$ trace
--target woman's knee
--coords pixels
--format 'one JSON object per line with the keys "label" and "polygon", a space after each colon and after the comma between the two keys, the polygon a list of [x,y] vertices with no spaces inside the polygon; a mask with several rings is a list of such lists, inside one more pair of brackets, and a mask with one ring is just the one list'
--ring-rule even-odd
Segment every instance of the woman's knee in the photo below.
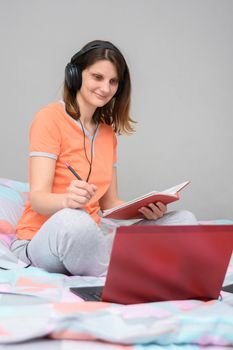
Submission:
{"label": "woman's knee", "polygon": [[100,230],[95,222],[88,213],[83,210],[79,210],[67,208],[61,210],[55,214],[57,216],[56,220],[57,224],[57,243],[61,243],[63,246],[64,242],[70,243],[67,245],[72,245],[74,243],[81,245],[86,244],[90,240],[96,243],[100,238]]}
{"label": "woman's knee", "polygon": [[52,226],[53,225],[57,225],[56,226],[58,230],[61,234],[71,234],[71,235],[88,228],[90,227],[94,227],[97,225],[96,224],[89,214],[86,211],[78,209],[64,208],[59,211],[53,215],[54,216],[50,218]]}
{"label": "woman's knee", "polygon": [[199,223],[198,222],[195,216],[191,211],[187,210],[179,210],[174,212],[177,216],[177,221],[178,219],[181,224],[195,225]]}
{"label": "woman's knee", "polygon": [[69,247],[71,250],[73,243],[81,243],[88,240],[98,228],[96,224],[90,216],[89,214],[82,210],[70,209],[71,208],[66,208],[57,212],[46,221],[33,239],[33,245],[38,246],[41,244],[47,245],[54,255],[60,256],[60,252],[64,249],[64,246]]}

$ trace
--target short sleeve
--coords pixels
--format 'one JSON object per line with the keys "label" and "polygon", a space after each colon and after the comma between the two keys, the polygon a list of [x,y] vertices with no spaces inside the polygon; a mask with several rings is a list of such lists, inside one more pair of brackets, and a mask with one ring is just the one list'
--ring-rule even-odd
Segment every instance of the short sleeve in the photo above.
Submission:
{"label": "short sleeve", "polygon": [[29,136],[29,156],[47,156],[52,158],[57,159],[60,152],[61,138],[61,134],[56,120],[59,116],[55,115],[57,114],[56,110],[54,111],[50,108],[44,108],[36,114],[31,126]]}

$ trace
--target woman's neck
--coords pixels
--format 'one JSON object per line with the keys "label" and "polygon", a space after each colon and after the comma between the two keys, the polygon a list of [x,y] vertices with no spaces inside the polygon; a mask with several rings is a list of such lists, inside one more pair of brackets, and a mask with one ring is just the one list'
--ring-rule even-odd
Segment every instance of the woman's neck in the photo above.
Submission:
{"label": "woman's neck", "polygon": [[95,107],[88,105],[80,98],[79,99],[77,95],[77,100],[80,112],[80,119],[79,119],[82,124],[82,125],[92,136],[95,133],[97,125],[95,121],[93,120],[93,116],[96,109]]}
{"label": "woman's neck", "polygon": [[89,105],[81,98],[77,94],[77,100],[80,112],[80,119],[83,125],[88,129],[88,126],[95,126],[96,124],[93,120],[93,116],[96,109],[96,107]]}

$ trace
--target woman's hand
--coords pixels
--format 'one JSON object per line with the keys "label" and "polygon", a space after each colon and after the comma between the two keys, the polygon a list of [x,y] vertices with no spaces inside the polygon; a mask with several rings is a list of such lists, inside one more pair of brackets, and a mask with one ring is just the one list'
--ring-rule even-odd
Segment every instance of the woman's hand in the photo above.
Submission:
{"label": "woman's hand", "polygon": [[66,194],[64,203],[64,207],[67,208],[83,208],[92,198],[95,195],[97,188],[96,186],[92,184],[88,184],[87,182],[78,180],[72,180],[66,191]]}
{"label": "woman's hand", "polygon": [[148,206],[147,207],[143,207],[138,210],[145,218],[145,219],[152,220],[156,220],[160,218],[165,214],[167,210],[167,206],[160,202],[155,203],[157,204],[152,203],[148,204]]}

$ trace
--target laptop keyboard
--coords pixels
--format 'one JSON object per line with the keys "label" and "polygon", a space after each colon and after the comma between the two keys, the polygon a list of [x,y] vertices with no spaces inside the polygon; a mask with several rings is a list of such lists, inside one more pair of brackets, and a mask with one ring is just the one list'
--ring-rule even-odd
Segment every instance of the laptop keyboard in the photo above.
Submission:
{"label": "laptop keyboard", "polygon": [[222,290],[228,292],[233,293],[233,284],[229,284],[231,285],[227,285],[223,287],[222,286]]}
{"label": "laptop keyboard", "polygon": [[70,288],[70,291],[77,295],[86,301],[101,301],[103,286],[93,286],[89,287],[74,287]]}

